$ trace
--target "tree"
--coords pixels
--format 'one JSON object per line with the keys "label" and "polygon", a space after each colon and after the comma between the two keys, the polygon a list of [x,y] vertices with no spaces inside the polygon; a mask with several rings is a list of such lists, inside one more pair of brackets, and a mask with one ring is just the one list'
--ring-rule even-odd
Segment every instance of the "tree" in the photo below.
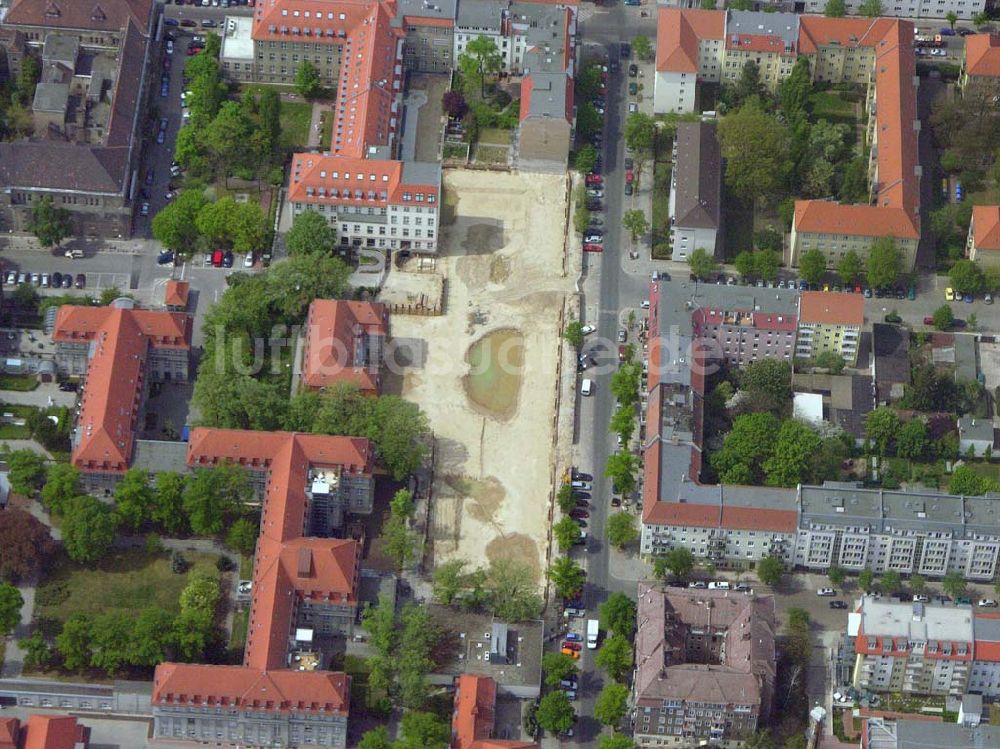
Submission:
{"label": "tree", "polygon": [[783,422],[778,430],[777,438],[773,446],[773,453],[763,464],[767,485],[772,486],[794,487],[809,480],[815,456],[821,447],[822,440],[818,433],[807,423],[794,419],[788,419]]}
{"label": "tree", "polygon": [[945,17],[948,22],[951,29],[954,30],[956,23],[958,19],[958,15],[953,11],[949,11]]}
{"label": "tree", "polygon": [[483,582],[483,587],[493,613],[502,620],[512,622],[527,620],[536,617],[542,608],[542,601],[538,594],[533,569],[526,563],[520,560],[500,559],[492,562],[487,569]]}
{"label": "tree", "polygon": [[759,67],[755,61],[751,60],[747,60],[740,71],[740,75],[735,84],[734,89],[734,97],[738,106],[752,97],[760,96],[763,90],[760,75]]}
{"label": "tree", "polygon": [[249,556],[253,554],[256,544],[257,537],[259,533],[258,527],[249,518],[237,518],[230,526],[226,534],[226,545],[230,548],[245,556]]}
{"label": "tree", "polygon": [[580,148],[576,153],[574,163],[576,169],[582,174],[587,174],[592,172],[596,165],[598,155],[596,150],[593,145],[587,144]]}
{"label": "tree", "polygon": [[799,261],[799,270],[800,274],[804,280],[811,284],[818,283],[822,278],[826,270],[826,259],[822,252],[817,249],[813,249],[802,254]]}
{"label": "tree", "polygon": [[827,0],[824,10],[824,14],[828,17],[839,18],[846,16],[847,12],[845,0]]}
{"label": "tree", "polygon": [[584,102],[577,107],[577,134],[580,139],[585,140],[590,140],[592,136],[601,130],[603,126],[603,119],[593,104],[588,101]]}
{"label": "tree", "polygon": [[383,725],[378,725],[363,734],[357,745],[358,749],[393,749],[393,743],[389,737],[387,728]]}
{"label": "tree", "polygon": [[773,414],[765,412],[741,415],[734,420],[731,431],[726,435],[721,449],[711,456],[711,464],[723,483],[754,484],[761,484],[765,469],[765,462],[773,453],[779,430],[779,421]]}
{"label": "tree", "polygon": [[295,216],[292,226],[285,236],[285,243],[289,253],[293,255],[307,255],[313,253],[331,254],[336,246],[336,232],[329,224],[325,216],[313,210],[307,210]]}
{"label": "tree", "polygon": [[725,180],[733,191],[751,201],[775,195],[784,182],[788,167],[787,157],[788,135],[786,126],[766,111],[758,97],[753,97],[737,110],[721,120],[718,126],[718,135],[725,164]]}
{"label": "tree", "polygon": [[153,667],[164,661],[173,644],[173,616],[162,608],[150,607],[141,611],[133,624],[127,652],[127,662],[133,665],[148,667]]}
{"label": "tree", "polygon": [[784,404],[791,400],[792,396],[791,387],[791,366],[788,362],[769,358],[754,361],[742,369],[739,379],[740,390],[763,396],[775,404]]}
{"label": "tree", "polygon": [[318,97],[322,92],[322,83],[319,71],[310,61],[304,60],[299,66],[296,71],[295,82],[296,89],[301,96],[308,100]]}
{"label": "tree", "polygon": [[56,649],[62,657],[64,667],[68,670],[73,671],[80,670],[89,666],[91,661],[91,623],[89,618],[79,613],[74,613],[67,619],[55,640]]}
{"label": "tree", "polygon": [[408,490],[400,490],[395,495],[391,504],[389,516],[382,529],[382,549],[394,562],[399,571],[412,565],[418,555],[419,535],[410,528],[410,520],[413,514],[412,495]]}
{"label": "tree", "polygon": [[790,74],[778,86],[778,98],[780,109],[785,116],[786,122],[795,123],[805,117],[808,98],[812,91],[810,58],[803,56],[797,59]]}
{"label": "tree", "polygon": [[400,631],[396,655],[398,667],[397,675],[399,698],[404,707],[411,709],[421,708],[427,700],[429,687],[426,677],[433,667],[430,654],[438,638],[438,631],[427,608],[410,602],[403,609],[400,615]]}
{"label": "tree", "polygon": [[761,582],[771,587],[776,586],[779,582],[784,574],[785,568],[783,561],[778,557],[774,555],[769,555],[758,561],[757,568],[757,574]]}
{"label": "tree", "polygon": [[468,578],[465,569],[469,563],[463,559],[452,559],[442,563],[435,568],[433,575],[433,596],[446,605],[451,605],[455,600],[461,591],[467,587]]}
{"label": "tree", "polygon": [[25,603],[19,589],[7,582],[0,582],[0,636],[5,636],[11,633],[21,620],[21,609]]}
{"label": "tree", "polygon": [[628,546],[638,541],[640,535],[633,515],[623,512],[619,512],[609,516],[606,531],[608,540],[612,545],[620,549],[624,549]]}
{"label": "tree", "polygon": [[144,469],[138,468],[128,469],[114,490],[115,508],[118,517],[123,524],[133,530],[137,530],[151,518],[155,494],[148,481],[148,473]]}
{"label": "tree", "polygon": [[21,449],[10,452],[7,456],[8,472],[8,478],[15,493],[28,496],[33,495],[41,486],[46,474],[46,462],[43,456],[29,449]]}
{"label": "tree", "polygon": [[567,323],[562,337],[575,349],[578,351],[582,348],[584,340],[583,325],[579,320],[571,319]]}
{"label": "tree", "polygon": [[216,535],[222,531],[225,514],[244,504],[254,496],[246,471],[237,465],[227,463],[211,468],[197,469],[187,483],[183,498],[183,506],[193,532],[198,535]]}
{"label": "tree", "polygon": [[616,592],[609,595],[607,599],[599,605],[599,615],[601,628],[623,636],[631,640],[636,630],[636,620],[637,612],[636,603],[622,592]]}
{"label": "tree", "polygon": [[610,683],[603,687],[596,700],[593,709],[593,714],[602,724],[614,728],[620,725],[627,711],[628,688],[622,684]]}
{"label": "tree", "polygon": [[828,577],[832,585],[839,587],[844,584],[846,577],[846,573],[841,567],[831,566],[828,571]]}
{"label": "tree", "polygon": [[27,283],[24,283],[17,286],[13,291],[11,297],[16,307],[24,310],[28,310],[37,307],[38,301],[38,295],[33,286]]}
{"label": "tree", "polygon": [[48,667],[51,662],[51,649],[40,629],[36,630],[30,637],[22,639],[19,644],[24,652],[24,656],[23,665],[25,670],[43,669]]}
{"label": "tree", "polygon": [[622,225],[630,234],[633,243],[641,236],[646,234],[650,229],[650,225],[643,210],[636,209],[632,209],[624,212],[622,219]]}
{"label": "tree", "polygon": [[654,52],[652,44],[649,38],[643,35],[637,35],[632,40],[632,50],[639,59],[644,60],[652,60]]}
{"label": "tree", "polygon": [[951,267],[948,275],[952,288],[961,294],[976,294],[982,290],[984,279],[982,270],[976,263],[970,260],[960,260]]}
{"label": "tree", "polygon": [[950,306],[946,304],[939,306],[933,313],[932,318],[934,328],[941,331],[949,329],[952,325],[954,321],[954,316]]}
{"label": "tree", "polygon": [[180,252],[191,252],[195,247],[199,234],[196,222],[197,216],[208,202],[201,190],[194,189],[186,189],[180,191],[176,198],[155,215],[152,222],[152,235],[167,247]]}
{"label": "tree", "polygon": [[571,704],[565,693],[561,691],[551,691],[540,699],[535,717],[539,726],[545,730],[555,733],[562,733],[571,728],[575,720],[575,713]]}
{"label": "tree", "polygon": [[972,19],[973,24],[978,27],[982,27],[987,25],[990,21],[990,17],[988,13],[984,12],[977,12]]}
{"label": "tree", "polygon": [[922,459],[929,447],[929,442],[926,423],[921,418],[913,418],[901,427],[896,438],[896,452],[899,457],[915,460]]}
{"label": "tree", "polygon": [[901,271],[902,256],[895,239],[891,237],[878,237],[873,242],[870,248],[867,264],[868,280],[871,286],[875,288],[884,288],[892,286],[897,280]]}
{"label": "tree", "polygon": [[742,278],[746,278],[752,276],[754,272],[754,253],[748,250],[741,250],[736,256],[734,260],[734,265],[737,272]]}
{"label": "tree", "polygon": [[485,76],[499,73],[503,63],[502,57],[493,40],[483,35],[481,35],[467,43],[465,53],[459,57],[467,56],[472,58],[475,62],[480,83],[481,96],[484,92]]}
{"label": "tree", "polygon": [[766,281],[772,281],[777,278],[778,270],[781,261],[781,257],[779,253],[773,250],[767,249],[762,249],[757,251],[753,254],[755,275]]}
{"label": "tree", "polygon": [[560,556],[555,558],[549,566],[548,575],[553,584],[558,595],[563,598],[569,598],[581,591],[586,578],[586,573],[580,565],[570,558],[565,556]]}
{"label": "tree", "polygon": [[463,94],[459,91],[453,89],[445,92],[442,98],[442,105],[444,110],[448,116],[454,119],[462,119],[468,111],[468,105]]}
{"label": "tree", "polygon": [[910,588],[914,594],[922,594],[926,589],[926,579],[921,575],[917,574],[913,574],[910,578],[909,584]]}
{"label": "tree", "polygon": [[175,535],[184,531],[187,526],[185,513],[183,505],[183,497],[186,486],[186,475],[177,473],[163,472],[156,475],[155,487],[156,491],[156,499],[152,511],[152,520],[169,533]]}
{"label": "tree", "polygon": [[47,526],[29,513],[19,508],[9,506],[0,512],[0,579],[16,582],[20,580],[29,578],[36,574],[54,550],[54,544]]}
{"label": "tree", "polygon": [[902,582],[899,573],[893,570],[886,570],[880,577],[878,583],[878,587],[884,595],[891,596],[898,592],[902,586]]}
{"label": "tree", "polygon": [[864,592],[869,593],[873,588],[874,578],[874,574],[870,569],[866,568],[859,573],[858,580],[858,585]]}
{"label": "tree", "polygon": [[846,365],[846,363],[842,356],[835,351],[831,350],[827,350],[822,352],[815,358],[814,363],[816,367],[830,370],[831,373],[836,375],[841,373]]}
{"label": "tree", "polygon": [[61,207],[54,206],[51,196],[44,196],[32,204],[31,217],[28,227],[44,247],[51,248],[56,246],[72,233],[72,227],[69,211]]}
{"label": "tree", "polygon": [[451,730],[449,724],[441,720],[438,716],[428,712],[408,711],[403,716],[400,722],[399,737],[394,745],[394,749],[446,749],[449,745],[451,738]]}
{"label": "tree", "polygon": [[955,469],[949,482],[948,491],[952,494],[968,496],[980,496],[988,492],[995,492],[1000,491],[1000,483],[988,477],[979,476],[972,468],[966,465],[961,465]]}
{"label": "tree", "polygon": [[887,406],[882,406],[873,410],[866,416],[865,425],[866,438],[876,452],[880,455],[884,456],[888,454],[890,446],[893,442],[900,428],[899,418],[895,410]]}
{"label": "tree", "polygon": [[[686,547],[675,547],[661,557],[657,558],[654,564],[654,570],[657,577],[663,579],[667,571],[677,580],[684,581],[689,577],[694,568],[695,561],[693,553]],[[662,569],[656,571],[662,563]]]}
{"label": "tree", "polygon": [[861,258],[854,250],[850,250],[838,261],[837,268],[837,274],[845,284],[851,284],[857,281],[861,275],[864,267]]}
{"label": "tree", "polygon": [[607,638],[595,657],[595,664],[606,670],[615,681],[623,681],[631,668],[633,659],[631,642],[619,633]]}
{"label": "tree", "polygon": [[552,687],[558,686],[560,682],[576,675],[578,670],[575,661],[569,656],[560,652],[551,652],[543,655],[542,660],[542,668],[545,674],[545,684]]}
{"label": "tree", "polygon": [[114,611],[97,615],[92,621],[90,629],[91,641],[91,666],[101,669],[112,675],[116,674],[127,663],[132,633],[132,617],[124,612]]}
{"label": "tree", "polygon": [[881,0],[865,0],[859,7],[858,12],[860,15],[871,18],[875,18],[882,15],[883,11]]}
{"label": "tree", "polygon": [[608,456],[605,471],[605,476],[611,478],[615,489],[622,494],[630,494],[636,488],[636,474],[639,468],[639,459],[631,452],[620,451]]}
{"label": "tree", "polygon": [[693,275],[697,278],[703,280],[707,278],[718,269],[718,264],[714,256],[710,254],[703,248],[696,248],[688,257],[688,264]]}
{"label": "tree", "polygon": [[340,258],[311,255],[291,257],[268,270],[266,288],[267,294],[273,309],[288,322],[298,322],[303,320],[309,304],[316,298],[333,299],[342,298],[347,290],[351,269]]}
{"label": "tree", "polygon": [[576,500],[573,495],[572,486],[568,483],[563,483],[557,492],[556,497],[557,504],[560,510],[564,514],[569,514],[576,506]]}
{"label": "tree", "polygon": [[641,112],[632,112],[628,117],[625,123],[624,134],[626,145],[638,154],[644,154],[652,151],[656,130],[656,124],[651,116]]}
{"label": "tree", "polygon": [[82,495],[71,499],[65,506],[61,528],[63,543],[69,557],[74,561],[87,563],[96,561],[104,556],[114,541],[117,532],[118,520],[109,507],[93,497]]}
{"label": "tree", "polygon": [[565,514],[557,523],[553,525],[553,534],[556,539],[560,550],[565,552],[570,549],[575,542],[580,538],[580,528],[573,518]]}
{"label": "tree", "polygon": [[959,597],[965,594],[967,586],[965,579],[958,571],[951,571],[945,575],[942,581],[942,591],[953,598]]}

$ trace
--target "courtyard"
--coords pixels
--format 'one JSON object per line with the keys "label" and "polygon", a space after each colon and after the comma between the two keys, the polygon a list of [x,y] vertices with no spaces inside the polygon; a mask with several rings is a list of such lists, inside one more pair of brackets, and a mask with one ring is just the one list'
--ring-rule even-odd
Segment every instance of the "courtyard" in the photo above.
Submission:
{"label": "courtyard", "polygon": [[[501,174],[459,170],[445,171],[445,190],[457,200],[455,221],[444,222],[440,254],[434,271],[442,276],[445,293],[443,314],[423,316],[393,315],[392,334],[400,349],[412,351],[402,370],[390,375],[386,389],[418,404],[427,413],[436,442],[430,539],[434,563],[460,557],[479,567],[502,557],[530,562],[540,581],[546,553],[549,497],[556,460],[555,421],[557,374],[562,347],[560,332],[567,295],[573,293],[578,258],[566,259],[564,234],[567,206],[567,183],[563,176]],[[392,289],[394,269],[385,282]]]}

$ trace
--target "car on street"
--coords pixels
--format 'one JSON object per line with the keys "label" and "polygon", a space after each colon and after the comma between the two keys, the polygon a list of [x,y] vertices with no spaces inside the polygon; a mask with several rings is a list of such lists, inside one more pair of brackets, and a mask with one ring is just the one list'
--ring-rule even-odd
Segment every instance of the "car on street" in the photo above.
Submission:
{"label": "car on street", "polygon": [[192,28],[197,26],[197,23],[193,20],[189,19],[185,19],[180,21],[180,27],[187,28]]}
{"label": "car on street", "polygon": [[832,597],[837,595],[836,589],[824,587],[817,590],[817,595],[821,597]]}
{"label": "car on street", "polygon": [[222,264],[224,268],[232,268],[234,261],[234,256],[232,251],[226,251],[224,255]]}
{"label": "car on street", "polygon": [[973,295],[971,293],[967,293],[963,295],[963,302],[969,304],[973,303],[974,299]]}
{"label": "car on street", "polygon": [[12,270],[8,271],[5,277],[5,283],[9,285],[13,285],[17,283],[17,272]]}
{"label": "car on street", "polygon": [[[577,682],[575,678],[571,679],[566,679],[560,680],[560,688],[577,689]],[[569,633],[565,636],[570,640],[575,641],[579,641],[582,639],[580,635],[575,633]]]}
{"label": "car on street", "polygon": [[583,243],[583,251],[585,252],[598,253],[603,252],[603,244],[595,243]]}
{"label": "car on street", "polygon": [[611,501],[612,508],[613,507],[620,507],[622,503],[621,499],[618,497],[613,497]]}
{"label": "car on street", "polygon": [[638,66],[634,63],[629,65],[628,72],[628,76],[634,78],[638,76]]}
{"label": "car on street", "polygon": [[28,283],[30,279],[30,277],[26,272],[22,272],[18,274],[17,285],[22,285]]}
{"label": "car on street", "polygon": [[984,296],[984,300],[983,298],[984,303],[988,305],[992,305],[993,303],[993,297],[991,293],[985,293]]}
{"label": "car on street", "polygon": [[577,498],[575,500],[577,508],[587,509],[591,506],[587,499]]}
{"label": "car on street", "polygon": [[593,325],[584,325],[581,329],[581,335],[587,335],[591,334],[596,331],[596,327]]}
{"label": "car on street", "polygon": [[160,265],[168,265],[174,263],[174,255],[172,251],[168,250],[160,253],[157,259],[157,263]]}
{"label": "car on street", "polygon": [[578,651],[582,650],[582,646],[579,642],[575,642],[564,640],[561,645],[564,648],[568,648],[573,650]]}
{"label": "car on street", "polygon": [[626,183],[624,187],[624,193],[626,196],[630,196],[634,193],[633,183]]}
{"label": "car on street", "polygon": [[617,343],[627,343],[627,330],[623,328],[618,330],[617,337]]}
{"label": "car on street", "polygon": [[950,302],[956,300],[955,293],[951,287],[947,287],[945,291],[945,300]]}
{"label": "car on street", "polygon": [[166,135],[166,131],[162,129],[158,131],[156,138],[156,142],[161,145],[165,143]]}
{"label": "car on street", "polygon": [[628,87],[628,91],[630,95],[637,95],[638,91],[638,84],[635,82],[630,82]]}
{"label": "car on street", "polygon": [[575,523],[582,528],[586,528],[587,527],[587,523],[584,519],[580,518],[574,518],[576,517],[572,518]]}
{"label": "car on street", "polygon": [[695,581],[693,582],[689,582],[687,587],[690,589],[706,589],[708,584],[703,581]]}
{"label": "car on street", "polygon": [[628,107],[628,112],[631,113],[636,113],[638,110],[638,106],[636,102],[629,102]]}
{"label": "car on street", "polygon": [[67,273],[63,277],[61,287],[64,289],[68,289],[72,287],[73,281],[71,274]]}
{"label": "car on street", "polygon": [[40,286],[43,288],[49,288],[50,284],[50,275],[47,273],[42,273],[40,280]]}
{"label": "car on street", "polygon": [[167,40],[166,45],[166,55],[172,55],[174,51],[174,44],[172,40]]}
{"label": "car on street", "polygon": [[847,603],[843,601],[839,600],[829,601],[829,607],[832,609],[836,609],[840,610],[847,609],[848,607]]}
{"label": "car on street", "polygon": [[162,82],[160,89],[160,97],[166,98],[169,94],[169,82]]}
{"label": "car on street", "polygon": [[169,18],[164,18],[163,25],[176,27],[179,26],[179,22],[177,19]]}
{"label": "car on street", "polygon": [[919,603],[928,603],[930,600],[928,596],[921,594],[914,594],[912,597],[912,602]]}
{"label": "car on street", "polygon": [[580,653],[570,648],[562,648],[560,652],[563,654],[568,656],[574,659],[580,659]]}
{"label": "car on street", "polygon": [[1000,604],[997,600],[991,599],[980,599],[977,604],[977,606],[987,608],[997,608]]}
{"label": "car on street", "polygon": [[933,325],[934,323],[933,317],[929,316],[925,316],[923,319],[923,324],[928,325]]}
{"label": "car on street", "polygon": [[144,216],[148,216],[150,212],[150,203],[147,201],[143,201],[140,207],[140,215]]}
{"label": "car on street", "polygon": [[78,389],[78,383],[74,382],[64,382],[59,384],[59,390],[63,392],[76,392]]}
{"label": "car on street", "polygon": [[53,272],[51,276],[51,284],[52,288],[61,288],[62,284],[63,277],[62,273],[58,272]]}
{"label": "car on street", "polygon": [[75,282],[75,286],[77,289],[81,289],[85,288],[86,284],[86,278],[85,274],[81,273],[76,275]]}
{"label": "car on street", "polygon": [[579,509],[575,509],[570,512],[570,516],[575,519],[589,519],[589,513],[585,510]]}
{"label": "car on street", "polygon": [[591,243],[601,243],[603,240],[603,235],[598,232],[590,232],[584,236],[584,242]]}
{"label": "car on street", "polygon": [[587,482],[593,482],[593,477],[591,474],[574,470],[572,473],[573,480]]}
{"label": "car on street", "polygon": [[201,21],[201,26],[204,28],[214,28],[218,26],[217,21],[209,19],[205,19]]}
{"label": "car on street", "polygon": [[172,189],[166,193],[165,194],[165,200],[169,202],[173,200],[176,196],[176,191],[175,193]]}

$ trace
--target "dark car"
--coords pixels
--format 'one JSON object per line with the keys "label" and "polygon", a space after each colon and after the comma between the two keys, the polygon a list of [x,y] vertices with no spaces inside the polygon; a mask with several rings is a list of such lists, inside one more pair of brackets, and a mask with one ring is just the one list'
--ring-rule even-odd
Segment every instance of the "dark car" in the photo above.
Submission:
{"label": "dark car", "polygon": [[629,59],[631,56],[631,48],[629,43],[625,42],[621,42],[619,46],[620,46],[620,57],[623,59]]}
{"label": "dark car", "polygon": [[621,499],[617,497],[613,497],[611,503],[612,507],[620,507],[622,503]]}
{"label": "dark car", "polygon": [[86,284],[86,279],[85,274],[81,273],[76,275],[75,282],[75,286],[77,289],[81,289],[85,288]]}
{"label": "dark car", "polygon": [[589,508],[590,504],[586,499],[578,498],[577,497],[576,502],[577,507],[584,509]]}
{"label": "dark car", "polygon": [[66,273],[63,277],[62,282],[62,288],[67,289],[71,288],[73,283],[73,278],[70,273]]}
{"label": "dark car", "polygon": [[74,382],[64,382],[59,384],[59,390],[65,392],[76,392],[78,389],[78,383]]}
{"label": "dark car", "polygon": [[179,25],[182,27],[189,28],[197,26],[196,22],[190,19],[181,20]]}
{"label": "dark car", "polygon": [[593,497],[589,492],[576,491],[572,491],[572,497],[577,500],[589,500]]}
{"label": "dark car", "polygon": [[224,268],[232,268],[234,261],[234,256],[232,251],[226,251],[224,254],[222,264]]}
{"label": "dark car", "polygon": [[179,21],[177,19],[169,18],[165,18],[163,22],[165,26],[173,26],[175,27],[179,25]]}
{"label": "dark car", "polygon": [[590,482],[593,481],[593,476],[588,473],[576,471],[573,471],[572,475],[574,480],[582,481],[586,481]]}
{"label": "dark car", "polygon": [[157,259],[157,263],[160,265],[165,265],[172,264],[174,260],[174,256],[173,252],[168,250],[160,253]]}
{"label": "dark car", "polygon": [[586,521],[581,518],[576,517],[572,517],[575,523],[582,528],[586,528],[588,526],[587,525]]}
{"label": "dark car", "polygon": [[205,19],[201,21],[201,26],[204,28],[214,28],[218,26],[218,22],[214,20],[209,19]]}
{"label": "dark car", "polygon": [[637,77],[638,73],[638,66],[634,63],[629,65],[628,73],[629,77]]}
{"label": "dark car", "polygon": [[923,319],[923,324],[928,325],[933,325],[934,323],[933,317],[929,316],[925,316]]}
{"label": "dark car", "polygon": [[62,284],[62,280],[63,276],[60,272],[54,272],[51,277],[51,288],[61,288]]}
{"label": "dark car", "polygon": [[829,601],[829,607],[832,609],[847,609],[848,607],[847,603],[839,600]]}
{"label": "dark car", "polygon": [[589,512],[581,509],[575,509],[570,512],[570,516],[575,519],[584,519],[589,518]]}
{"label": "dark car", "polygon": [[165,99],[169,94],[169,84],[166,82],[162,82],[160,90],[160,96]]}
{"label": "dark car", "polygon": [[624,194],[628,196],[633,194],[633,183],[626,183],[624,189]]}

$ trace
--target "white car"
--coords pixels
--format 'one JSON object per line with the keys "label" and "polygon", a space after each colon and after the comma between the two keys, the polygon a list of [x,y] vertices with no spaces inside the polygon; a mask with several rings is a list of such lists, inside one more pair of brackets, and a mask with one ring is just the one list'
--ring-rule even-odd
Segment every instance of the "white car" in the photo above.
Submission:
{"label": "white car", "polygon": [[929,603],[929,598],[925,595],[920,594],[916,594],[912,596],[912,601],[916,603]]}
{"label": "white car", "polygon": [[252,252],[246,254],[244,261],[244,268],[252,268],[254,264],[254,256]]}
{"label": "white car", "polygon": [[593,325],[586,325],[581,328],[581,333],[584,335],[588,335],[593,333],[597,328]]}
{"label": "white car", "polygon": [[997,600],[991,599],[982,599],[978,601],[978,607],[994,608],[1000,606]]}
{"label": "white car", "polygon": [[833,597],[837,595],[836,590],[831,588],[821,588],[817,590],[817,595],[823,597]]}
{"label": "white car", "polygon": [[603,243],[603,236],[599,234],[589,234],[584,237],[584,242],[589,243]]}
{"label": "white car", "polygon": [[636,113],[638,110],[637,103],[631,101],[628,105],[628,109],[629,113]]}
{"label": "white car", "polygon": [[166,52],[168,55],[172,55],[174,50],[174,45],[172,40],[168,40],[166,44]]}

